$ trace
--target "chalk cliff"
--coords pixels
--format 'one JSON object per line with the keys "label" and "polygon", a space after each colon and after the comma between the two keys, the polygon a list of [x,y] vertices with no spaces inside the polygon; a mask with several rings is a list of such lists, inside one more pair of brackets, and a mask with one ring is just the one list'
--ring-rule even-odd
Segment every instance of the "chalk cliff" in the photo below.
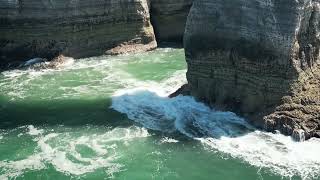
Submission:
{"label": "chalk cliff", "polygon": [[77,58],[107,54],[115,54],[151,50],[157,46],[155,34],[159,42],[164,41],[181,42],[183,37],[188,67],[188,85],[181,89],[181,92],[189,92],[199,99],[222,109],[232,110],[246,117],[254,124],[267,130],[272,131],[278,130],[285,134],[293,136],[298,139],[314,137],[320,137],[320,50],[320,4],[319,0],[200,0],[193,1],[189,0],[75,0],[0,0],[0,64],[20,60],[37,57],[52,58],[60,54]]}
{"label": "chalk cliff", "polygon": [[245,116],[256,125],[270,131],[278,130],[285,134],[294,136],[301,139],[320,136],[320,87],[319,48],[320,8],[318,0],[281,0],[197,0],[191,9],[187,22],[184,41],[188,66],[187,76],[191,93],[199,99],[220,108],[235,111]]}
{"label": "chalk cliff", "polygon": [[152,26],[150,22],[149,0],[27,0],[0,0],[0,61],[4,61],[23,60],[34,57],[53,57],[59,54],[70,56],[77,58],[104,54],[105,52],[114,54],[131,51],[141,51],[153,49],[157,46]]}

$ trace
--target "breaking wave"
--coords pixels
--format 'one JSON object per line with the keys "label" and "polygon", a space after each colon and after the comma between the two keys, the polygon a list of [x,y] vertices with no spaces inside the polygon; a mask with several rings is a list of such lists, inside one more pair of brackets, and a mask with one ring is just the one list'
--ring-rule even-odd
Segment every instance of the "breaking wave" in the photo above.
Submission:
{"label": "breaking wave", "polygon": [[[131,59],[125,56],[118,56],[113,58],[102,57],[77,60],[72,66],[56,70],[49,69],[37,71],[31,69],[6,71],[1,73],[0,85],[3,95],[12,100],[28,98],[41,99],[85,98],[100,97],[108,97],[113,94],[112,101],[112,108],[127,115],[130,119],[142,125],[144,128],[137,127],[106,129],[102,132],[78,133],[76,129],[69,132],[60,132],[59,128],[49,129],[30,126],[20,127],[19,132],[16,136],[20,138],[31,138],[35,145],[34,151],[26,157],[0,161],[0,179],[13,179],[21,176],[25,173],[31,171],[39,171],[53,168],[57,171],[68,175],[81,176],[102,169],[107,174],[112,177],[114,173],[125,170],[123,164],[118,161],[123,154],[121,150],[126,149],[126,143],[150,136],[146,128],[168,133],[180,133],[202,144],[204,149],[219,153],[239,159],[256,167],[264,169],[288,178],[298,176],[304,179],[313,179],[320,176],[320,158],[319,154],[320,144],[320,139],[313,139],[303,142],[295,142],[289,137],[278,134],[267,133],[257,130],[240,117],[231,112],[223,112],[212,109],[188,96],[179,96],[171,99],[166,97],[186,82],[185,70],[178,70],[169,78],[164,73],[165,80],[160,82],[151,80],[138,80],[134,75],[127,72],[123,67],[127,67]],[[142,58],[134,60],[139,64],[149,63],[170,63],[162,58],[150,58],[148,53]],[[14,131],[10,132],[0,132],[0,143],[6,143]],[[160,140],[160,144],[177,143],[181,140],[165,137]],[[165,55],[170,48],[160,53]],[[22,128],[24,133],[19,133]]]}
{"label": "breaking wave", "polygon": [[[115,93],[113,99],[112,108],[127,115],[129,119],[134,121],[149,129],[170,133],[179,133],[198,141],[208,150],[219,152],[232,157],[240,159],[250,164],[259,168],[263,168],[276,174],[289,178],[298,176],[303,179],[312,179],[320,176],[320,157],[318,154],[320,147],[320,139],[313,139],[303,142],[295,142],[289,137],[279,134],[275,134],[264,132],[257,130],[240,117],[231,112],[223,112],[212,109],[201,103],[197,102],[194,98],[186,96],[180,96],[173,98],[167,98],[168,92],[177,84],[183,84],[183,80],[184,74],[180,74],[179,78],[177,74],[168,80],[157,84],[147,83],[137,88],[122,90]],[[171,84],[173,78],[178,81]]]}

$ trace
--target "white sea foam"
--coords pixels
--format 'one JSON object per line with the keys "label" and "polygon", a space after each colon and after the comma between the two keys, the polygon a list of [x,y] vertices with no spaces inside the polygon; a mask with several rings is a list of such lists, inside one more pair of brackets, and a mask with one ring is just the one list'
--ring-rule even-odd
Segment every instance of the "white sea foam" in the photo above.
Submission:
{"label": "white sea foam", "polygon": [[28,128],[28,132],[26,133],[32,136],[36,136],[41,134],[45,131],[42,129],[38,129],[33,126],[34,125],[29,125]]}
{"label": "white sea foam", "polygon": [[[211,109],[203,104],[195,101],[192,97],[184,96],[179,96],[171,99],[164,96],[168,94],[165,88],[168,83],[170,88],[170,83],[166,82],[158,84],[146,84],[140,88],[122,90],[114,94],[113,99],[112,108],[127,115],[132,120],[147,128],[165,132],[179,132],[202,143],[206,149],[223,153],[242,160],[252,165],[272,172],[285,177],[299,176],[303,179],[314,179],[320,175],[320,158],[319,154],[320,144],[320,139],[313,139],[303,142],[295,142],[289,137],[278,134],[274,134],[263,132],[256,130],[243,119],[230,112],[222,112]],[[172,79],[180,79],[176,77]]]}
{"label": "white sea foam", "polygon": [[166,137],[163,138],[159,141],[162,143],[178,143],[179,141],[175,139]]}
{"label": "white sea foam", "polygon": [[[33,134],[35,140],[38,143],[34,153],[24,159],[13,161],[0,161],[0,169],[2,169],[0,179],[13,179],[16,177],[21,176],[24,172],[32,170],[42,170],[48,168],[48,165],[54,166],[55,170],[69,175],[75,175],[80,176],[94,171],[98,169],[105,169],[106,174],[110,176],[117,172],[122,171],[123,165],[116,163],[116,162],[119,157],[117,144],[124,144],[137,138],[144,138],[150,136],[146,129],[133,126],[128,128],[117,128],[108,131],[102,134],[91,134],[78,137],[73,134],[67,133],[51,133],[45,134],[48,132],[37,133]],[[94,152],[90,157],[85,156],[77,147],[84,147]],[[27,127],[28,135],[30,131],[30,126]],[[34,132],[34,126],[32,131]]]}
{"label": "white sea foam", "polygon": [[278,134],[273,134],[259,131],[255,131],[243,136],[235,137],[222,137],[217,139],[213,138],[199,138],[200,141],[207,147],[215,149],[228,154],[236,158],[240,158],[253,165],[259,167],[266,168],[274,173],[287,177],[299,176],[303,179],[314,179],[319,176],[320,170],[320,159],[319,155],[320,141],[319,139],[313,139],[303,142],[295,142],[289,137]]}
{"label": "white sea foam", "polygon": [[[105,56],[82,59],[77,60],[70,66],[57,69],[47,69],[37,70],[33,69],[21,70],[13,70],[1,72],[1,76],[0,83],[2,92],[13,101],[14,100],[23,99],[34,96],[38,99],[62,99],[76,97],[93,97],[93,95],[99,95],[103,97],[110,95],[120,88],[132,88],[145,85],[146,83],[138,80],[121,68],[128,66],[131,63],[137,64],[148,63],[167,63],[168,52],[174,49],[158,49],[155,55],[154,52],[149,52],[135,55],[109,56]],[[155,84],[155,82],[149,82],[148,84]],[[56,89],[60,90],[58,94],[55,90]],[[70,84],[80,84],[71,86]],[[160,56],[166,56],[163,58]]]}
{"label": "white sea foam", "polygon": [[[23,98],[29,95],[27,90],[29,86],[38,84],[31,81],[46,75],[63,71],[71,71],[91,68],[97,72],[102,73],[102,78],[95,79],[99,85],[93,84],[82,85],[75,87],[60,87],[64,92],[60,97],[78,96],[84,94],[92,94],[115,90],[120,87],[111,88],[107,85],[114,84],[119,85],[123,89],[114,93],[112,108],[127,114],[129,118],[141,124],[147,128],[167,132],[179,132],[202,143],[209,150],[218,151],[247,162],[254,166],[265,168],[277,174],[288,177],[300,176],[304,179],[312,179],[320,175],[320,158],[319,154],[320,140],[314,139],[303,142],[293,142],[291,138],[278,134],[271,134],[255,130],[243,119],[230,112],[220,112],[209,108],[203,104],[196,102],[193,98],[180,96],[170,99],[165,97],[186,82],[185,75],[185,70],[178,71],[170,78],[159,83],[154,81],[142,81],[137,79],[130,74],[116,67],[127,62],[127,57],[125,55],[106,60],[107,56],[100,59],[86,59],[77,61],[71,66],[62,69],[37,71],[30,69],[25,71],[17,70],[2,72],[5,79],[0,81],[1,87],[13,98]],[[119,142],[124,145],[137,138],[143,138],[149,136],[146,129],[134,127],[130,128],[116,128],[103,134],[99,134],[75,137],[67,133],[54,133],[30,126],[26,127],[27,134],[33,137],[37,144],[34,154],[20,160],[10,161],[0,161],[1,174],[0,179],[10,179],[22,175],[25,171],[46,169],[49,165],[54,167],[57,171],[73,175],[81,175],[92,172],[98,169],[106,169],[106,173],[111,175],[124,169],[121,164],[115,163],[120,155],[118,151]],[[93,151],[92,157],[86,157],[77,149],[82,146]],[[163,138],[160,143],[176,143],[175,139]],[[163,59],[146,59],[153,62],[158,62]],[[82,76],[92,76],[81,72],[75,72]]]}

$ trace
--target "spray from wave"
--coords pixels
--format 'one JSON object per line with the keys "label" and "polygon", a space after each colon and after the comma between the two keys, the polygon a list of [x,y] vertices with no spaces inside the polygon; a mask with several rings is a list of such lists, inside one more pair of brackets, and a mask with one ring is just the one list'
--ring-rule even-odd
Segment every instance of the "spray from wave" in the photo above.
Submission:
{"label": "spray from wave", "polygon": [[[257,130],[247,123],[244,119],[237,116],[231,112],[223,112],[212,109],[201,103],[195,101],[192,97],[184,96],[179,96],[171,99],[166,97],[173,88],[184,83],[183,74],[176,74],[170,79],[157,84],[151,83],[145,84],[139,88],[128,89],[119,91],[114,94],[113,99],[112,108],[127,115],[129,119],[134,121],[149,129],[170,133],[174,133],[178,132],[193,139],[198,140],[206,149],[221,152],[234,158],[238,158],[254,166],[265,169],[281,176],[290,178],[298,176],[303,179],[314,179],[320,175],[320,157],[318,154],[320,147],[320,139],[313,139],[303,142],[295,142],[289,137],[278,134],[267,133]],[[173,79],[178,81],[171,83]]]}

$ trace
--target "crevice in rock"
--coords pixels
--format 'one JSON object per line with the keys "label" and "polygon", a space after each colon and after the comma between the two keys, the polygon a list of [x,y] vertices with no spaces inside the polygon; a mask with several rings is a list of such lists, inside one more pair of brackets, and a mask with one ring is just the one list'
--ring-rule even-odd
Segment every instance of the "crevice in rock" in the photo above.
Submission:
{"label": "crevice in rock", "polygon": [[162,46],[168,46],[173,47],[178,46],[182,47],[185,28],[186,23],[189,12],[192,5],[192,0],[180,0],[176,1],[164,0],[151,0],[150,8],[150,12],[151,22],[153,26],[156,38],[158,43]]}

